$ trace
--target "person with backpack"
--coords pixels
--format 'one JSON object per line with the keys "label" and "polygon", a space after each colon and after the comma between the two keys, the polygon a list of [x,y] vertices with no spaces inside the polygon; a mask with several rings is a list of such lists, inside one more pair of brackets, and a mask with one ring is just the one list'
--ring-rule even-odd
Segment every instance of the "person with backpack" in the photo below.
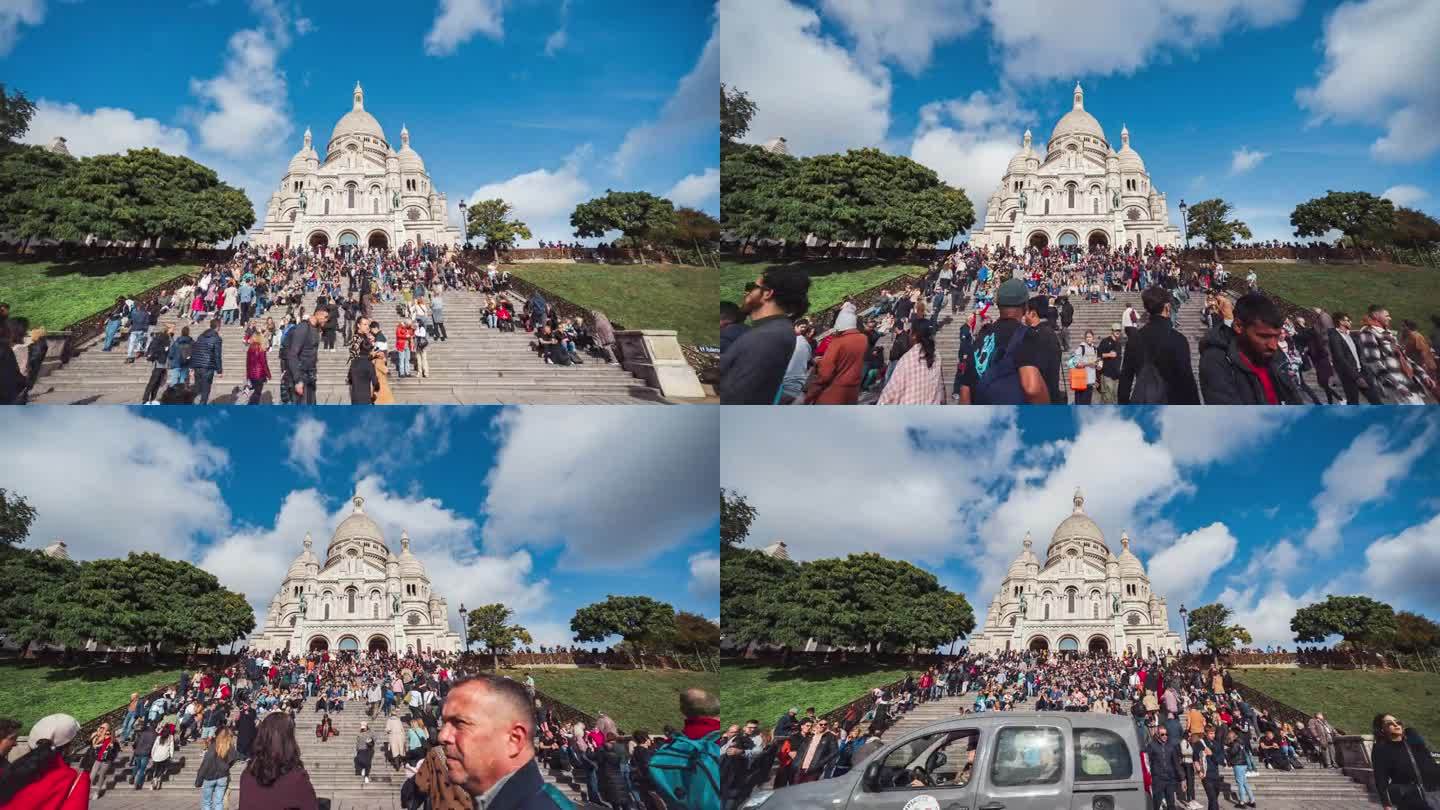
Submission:
{"label": "person with backpack", "polygon": [[1200,405],[1199,393],[1191,368],[1190,348],[1187,338],[1173,327],[1171,316],[1173,297],[1163,287],[1151,286],[1141,294],[1142,303],[1148,315],[1148,322],[1127,341],[1122,362],[1118,393],[1119,404],[1145,403],[1185,405]]}
{"label": "person with backpack", "polygon": [[144,359],[152,365],[152,371],[141,398],[143,405],[158,401],[159,394],[166,381],[169,350],[174,336],[174,324],[167,324],[161,329],[157,329],[151,338],[145,352]]}
{"label": "person with backpack", "polygon": [[194,372],[199,404],[208,404],[213,381],[216,376],[223,376],[223,341],[217,332],[222,321],[212,318],[208,328],[194,342],[190,364]]}
{"label": "person with backpack", "polygon": [[190,335],[190,326],[181,327],[181,335],[172,341],[168,350],[166,362],[166,367],[168,371],[168,379],[167,388],[188,385],[194,345],[195,341]]}
{"label": "person with backpack", "polygon": [[691,687],[680,694],[681,709],[686,719],[681,733],[654,751],[649,764],[650,777],[667,805],[692,810],[720,810],[720,775],[721,749],[718,742],[721,735],[718,698],[703,690]]}
{"label": "person with backpack", "polygon": [[[998,320],[983,327],[976,336],[971,350],[961,363],[963,372],[957,392],[960,404],[994,405],[999,404],[1047,404],[1051,402],[1051,391],[1042,373],[1044,347],[1037,333],[1022,321],[1026,314],[1028,291],[1023,279],[1011,278],[1001,283],[995,294],[994,304],[999,314]],[[1052,362],[1058,370],[1058,353]]]}
{"label": "person with backpack", "polygon": [[1206,404],[1262,405],[1267,404],[1303,404],[1300,394],[1283,371],[1284,357],[1278,349],[1283,332],[1283,316],[1273,301],[1259,293],[1250,293],[1238,299],[1234,307],[1233,325],[1219,323],[1206,334],[1201,343],[1200,382]]}

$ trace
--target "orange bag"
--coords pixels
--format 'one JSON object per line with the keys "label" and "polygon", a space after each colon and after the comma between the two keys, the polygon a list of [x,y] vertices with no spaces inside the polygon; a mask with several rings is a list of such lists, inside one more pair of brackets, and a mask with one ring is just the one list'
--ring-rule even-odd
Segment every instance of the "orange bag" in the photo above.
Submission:
{"label": "orange bag", "polygon": [[1077,391],[1085,390],[1089,387],[1087,371],[1082,367],[1071,368],[1069,373],[1071,389]]}

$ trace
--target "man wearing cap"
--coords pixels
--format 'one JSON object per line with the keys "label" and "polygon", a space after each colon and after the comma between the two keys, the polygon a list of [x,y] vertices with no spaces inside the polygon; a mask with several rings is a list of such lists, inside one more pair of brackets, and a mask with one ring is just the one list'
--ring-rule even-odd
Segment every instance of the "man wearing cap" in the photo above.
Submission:
{"label": "man wearing cap", "polygon": [[1067,394],[1060,384],[1060,375],[1062,347],[1055,324],[1056,310],[1050,304],[1049,296],[1037,295],[1027,301],[1023,323],[1035,333],[1035,338],[1040,344],[1036,357],[1038,367],[1048,390],[1051,404],[1067,404]]}
{"label": "man wearing cap", "polygon": [[721,404],[773,404],[778,401],[787,366],[797,344],[792,318],[799,318],[808,308],[809,277],[804,271],[772,267],[749,286],[741,305],[741,317],[750,316],[752,328],[737,338],[721,356],[719,391]]}
{"label": "man wearing cap", "polygon": [[1137,331],[1127,344],[1122,366],[1118,392],[1120,404],[1130,404],[1133,385],[1137,376],[1148,364],[1153,365],[1164,385],[1164,404],[1183,405],[1200,405],[1199,391],[1191,367],[1190,345],[1185,336],[1173,328],[1171,321],[1172,296],[1163,287],[1151,286],[1142,293],[1142,303],[1149,317],[1148,323]]}
{"label": "man wearing cap", "polygon": [[[1010,278],[1001,283],[995,294],[994,302],[1000,319],[981,329],[966,360],[957,393],[960,404],[994,404],[977,395],[977,389],[987,370],[1002,360],[1018,331],[1027,328],[1021,319],[1026,315],[1028,289],[1022,279]],[[1050,388],[1042,375],[1041,353],[1045,350],[1033,330],[1028,330],[1016,343],[1014,360],[1019,380],[1020,400],[1030,404],[1048,404],[1051,400]],[[1053,362],[1058,367],[1058,352]]]}
{"label": "man wearing cap", "polygon": [[1123,330],[1119,321],[1111,324],[1110,334],[1099,342],[1098,354],[1102,364],[1098,380],[1102,404],[1118,404],[1118,385],[1121,368],[1121,358]]}

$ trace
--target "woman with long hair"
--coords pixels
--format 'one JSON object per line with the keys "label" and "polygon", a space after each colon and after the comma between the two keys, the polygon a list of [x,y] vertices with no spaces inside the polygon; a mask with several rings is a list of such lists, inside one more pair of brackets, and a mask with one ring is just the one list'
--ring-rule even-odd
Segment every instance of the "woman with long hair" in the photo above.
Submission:
{"label": "woman with long hair", "polygon": [[937,362],[933,321],[917,319],[912,321],[910,330],[912,346],[899,361],[881,393],[878,404],[943,404],[945,396],[941,365]]}
{"label": "woman with long hair", "polygon": [[89,805],[89,775],[66,764],[64,754],[71,741],[80,733],[79,723],[70,715],[52,714],[36,722],[29,735],[30,751],[10,764],[0,779],[0,805],[9,810],[85,810]]}
{"label": "woman with long hair", "polygon": [[111,765],[119,749],[119,744],[112,732],[108,723],[101,722],[100,727],[89,737],[91,750],[89,756],[94,758],[90,768],[89,777],[92,801],[98,798]]}
{"label": "woman with long hair", "polygon": [[240,756],[234,733],[228,728],[221,728],[216,734],[213,745],[205,751],[204,757],[195,777],[195,785],[201,789],[201,810],[224,810],[226,793],[228,788],[231,768]]}
{"label": "woman with long hair", "polygon": [[420,717],[412,717],[406,733],[406,761],[412,765],[416,765],[424,756],[425,745],[428,740],[429,735]]}
{"label": "woman with long hair", "polygon": [[273,810],[280,807],[289,810],[318,810],[318,801],[312,784],[302,763],[292,721],[285,713],[274,712],[268,715],[260,724],[250,760],[242,774],[239,810]]}
{"label": "woman with long hair", "polygon": [[1440,792],[1440,768],[1423,741],[1392,714],[1382,713],[1375,716],[1372,725],[1374,740],[1371,756],[1376,791],[1385,810],[1427,810]]}

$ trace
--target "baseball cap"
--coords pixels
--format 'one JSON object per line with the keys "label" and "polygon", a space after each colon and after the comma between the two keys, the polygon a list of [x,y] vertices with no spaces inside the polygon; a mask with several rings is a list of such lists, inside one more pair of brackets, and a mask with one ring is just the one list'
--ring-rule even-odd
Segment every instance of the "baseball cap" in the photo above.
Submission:
{"label": "baseball cap", "polygon": [[1003,281],[997,291],[995,298],[995,305],[1005,307],[1020,307],[1025,305],[1029,295],[1028,289],[1023,280],[1013,278]]}
{"label": "baseball cap", "polygon": [[1119,322],[1111,323],[1110,331],[1121,331],[1122,326]]}

